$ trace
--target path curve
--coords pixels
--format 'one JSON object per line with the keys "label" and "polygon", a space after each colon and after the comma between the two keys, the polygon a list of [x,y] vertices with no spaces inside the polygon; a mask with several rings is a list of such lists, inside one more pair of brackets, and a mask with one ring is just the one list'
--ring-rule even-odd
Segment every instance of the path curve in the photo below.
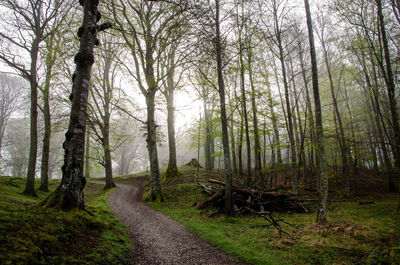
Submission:
{"label": "path curve", "polygon": [[108,200],[114,213],[128,229],[131,239],[135,264],[152,265],[162,264],[169,265],[189,265],[193,264],[212,265],[235,265],[244,264],[233,257],[223,253],[218,249],[203,241],[196,236],[187,231],[181,224],[167,216],[153,209],[142,202],[143,186],[145,179],[141,179],[131,184],[117,184],[117,188],[111,194]]}

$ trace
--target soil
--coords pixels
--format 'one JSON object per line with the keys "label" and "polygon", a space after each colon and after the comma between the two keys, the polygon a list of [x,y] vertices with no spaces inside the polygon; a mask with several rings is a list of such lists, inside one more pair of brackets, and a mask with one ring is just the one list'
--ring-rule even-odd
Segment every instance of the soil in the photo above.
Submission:
{"label": "soil", "polygon": [[233,257],[223,253],[218,249],[203,241],[188,231],[176,221],[153,209],[142,202],[143,186],[145,179],[140,179],[131,184],[117,184],[117,189],[113,191],[109,198],[109,202],[114,213],[123,223],[128,229],[131,239],[133,251],[134,264],[162,264],[171,265],[210,264],[220,265],[227,264],[231,265],[242,264],[246,264]]}

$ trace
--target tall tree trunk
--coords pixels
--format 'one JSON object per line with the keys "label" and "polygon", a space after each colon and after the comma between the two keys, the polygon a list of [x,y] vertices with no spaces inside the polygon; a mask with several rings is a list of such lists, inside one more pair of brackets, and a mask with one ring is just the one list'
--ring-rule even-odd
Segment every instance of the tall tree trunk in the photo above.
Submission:
{"label": "tall tree trunk", "polygon": [[178,175],[177,161],[176,154],[175,130],[175,124],[174,93],[175,87],[173,78],[174,76],[174,71],[175,70],[171,69],[167,77],[167,82],[168,90],[166,100],[167,98],[167,121],[168,133],[169,155],[169,160],[167,169],[166,173],[166,177],[169,178],[174,177]]}
{"label": "tall tree trunk", "polygon": [[104,125],[103,143],[104,155],[105,165],[104,163],[105,169],[105,174],[106,174],[105,178],[106,182],[104,188],[105,189],[116,187],[116,186],[113,179],[112,166],[111,150],[110,146],[109,135],[109,115],[106,114],[107,118],[106,119],[108,120]]}
{"label": "tall tree trunk", "polygon": [[[304,84],[306,95],[306,104],[308,119],[310,129],[309,130],[310,139],[309,158],[309,165],[311,176],[314,176],[314,149],[315,143],[314,138],[315,130],[314,121],[314,117],[312,107],[311,99],[310,99],[308,82],[306,76],[305,63],[304,65],[303,52],[304,52],[301,47],[301,43],[299,42],[298,46],[299,50],[299,56],[302,75],[302,77]],[[307,183],[306,179],[306,175],[304,175],[304,185],[308,184]]]}
{"label": "tall tree trunk", "polygon": [[30,55],[31,59],[30,72],[30,83],[31,95],[30,118],[30,146],[28,166],[26,184],[24,189],[23,194],[33,196],[37,196],[34,189],[35,177],[36,170],[37,150],[37,139],[38,135],[37,128],[38,112],[37,107],[38,101],[38,97],[37,70],[37,63],[39,48],[39,39],[37,36],[32,43],[32,47]]}
{"label": "tall tree trunk", "polygon": [[286,69],[284,52],[283,48],[281,32],[279,26],[277,10],[274,10],[274,19],[275,27],[277,34],[276,36],[279,50],[279,58],[281,65],[282,76],[284,85],[285,98],[286,104],[286,110],[288,123],[288,127],[287,129],[289,138],[291,159],[292,177],[294,181],[293,190],[294,195],[297,196],[298,192],[297,181],[298,178],[297,173],[297,160],[296,145],[294,136],[294,132],[292,112],[291,108],[289,92],[289,85],[288,85]]}
{"label": "tall tree trunk", "polygon": [[176,150],[175,133],[175,113],[174,102],[175,84],[174,80],[175,70],[175,61],[176,45],[172,45],[170,52],[168,55],[167,74],[167,86],[165,92],[167,103],[167,123],[168,133],[169,155],[169,159],[168,166],[166,172],[166,178],[176,177],[179,174],[177,166]]}
{"label": "tall tree trunk", "polygon": [[304,0],[306,13],[307,25],[309,38],[312,69],[312,79],[314,99],[315,107],[316,129],[316,135],[317,149],[316,149],[319,154],[317,157],[318,174],[320,179],[319,183],[320,183],[318,191],[319,195],[319,199],[317,215],[317,223],[321,224],[325,224],[327,222],[326,217],[327,206],[328,190],[328,178],[326,170],[326,158],[325,151],[323,134],[322,115],[320,98],[319,94],[318,77],[318,72],[314,40],[311,16],[310,8],[308,0]]}
{"label": "tall tree trunk", "polygon": [[242,100],[243,117],[244,121],[245,129],[246,144],[247,156],[247,186],[250,186],[251,182],[251,148],[249,132],[248,118],[246,98],[245,83],[245,67],[243,57],[243,45],[241,37],[241,32],[239,35],[239,53],[240,75],[240,84]]}
{"label": "tall tree trunk", "polygon": [[49,45],[47,46],[48,52],[46,59],[46,71],[45,82],[42,94],[43,94],[43,107],[44,125],[43,145],[42,150],[41,173],[41,183],[39,189],[43,191],[48,192],[48,183],[49,175],[48,177],[49,165],[50,146],[51,130],[51,119],[49,99],[50,82],[52,77],[52,68],[54,64],[54,53],[57,52],[53,50],[53,43],[54,35],[50,35]]}
{"label": "tall tree trunk", "polygon": [[228,216],[234,216],[234,211],[232,193],[232,170],[230,156],[229,143],[227,125],[227,121],[225,101],[225,89],[223,77],[223,71],[222,53],[220,29],[219,12],[219,0],[215,0],[216,8],[215,6],[216,18],[215,24],[216,34],[215,42],[216,52],[217,67],[218,81],[218,88],[220,99],[221,122],[222,134],[222,140],[224,156],[225,174],[225,214]]}
{"label": "tall tree trunk", "polygon": [[103,80],[103,84],[104,104],[103,102],[104,115],[102,115],[103,123],[102,129],[103,139],[102,139],[104,154],[104,158],[105,174],[106,174],[105,178],[106,182],[104,188],[105,189],[116,187],[113,179],[112,166],[111,150],[110,143],[110,122],[111,108],[110,108],[113,90],[110,78],[110,71],[112,63],[112,59],[111,54],[108,54],[105,59],[104,65]]}
{"label": "tall tree trunk", "polygon": [[75,208],[84,209],[85,205],[83,191],[86,181],[83,175],[84,157],[85,135],[87,115],[87,110],[88,92],[91,74],[91,69],[94,62],[94,57],[93,50],[97,40],[96,33],[112,26],[108,22],[98,26],[96,24],[99,11],[97,10],[98,0],[84,0],[83,5],[84,6],[82,27],[83,31],[80,40],[80,46],[78,54],[75,57],[76,68],[73,79],[72,99],[72,103],[70,119],[68,130],[65,136],[66,138],[63,145],[65,151],[64,160],[64,164],[62,167],[62,178],[61,183],[53,194],[44,203],[51,207],[59,207],[62,209],[73,209]]}
{"label": "tall tree trunk", "polygon": [[[391,59],[384,21],[382,10],[382,5],[381,0],[376,0],[378,17],[379,22],[380,26],[380,31],[382,36],[382,40],[386,65],[387,78],[384,79],[387,80],[387,90],[391,115],[391,120],[393,129],[394,137],[394,143],[393,154],[396,170],[399,171],[400,169],[400,129],[398,112],[396,99],[395,92],[395,85],[393,72],[392,68]],[[389,183],[389,190],[394,192],[395,188],[394,186],[393,181]]]}
{"label": "tall tree trunk", "polygon": [[154,201],[159,200],[163,201],[164,197],[161,191],[161,185],[159,168],[158,159],[157,145],[156,132],[156,128],[157,126],[155,122],[155,104],[154,102],[155,92],[147,95],[146,99],[148,120],[147,121],[147,145],[150,163],[151,181],[151,199]]}
{"label": "tall tree trunk", "polygon": [[86,132],[85,149],[85,163],[84,174],[85,178],[89,178],[90,176],[90,158],[89,160],[90,154],[90,128],[87,128]]}
{"label": "tall tree trunk", "polygon": [[[238,164],[238,172],[239,176],[242,176],[243,172],[243,162],[242,158],[243,134],[244,118],[243,120],[243,108],[241,112],[239,107],[240,123],[240,127],[238,128],[239,138],[238,146],[237,150]],[[235,95],[235,98],[238,99],[237,91],[236,90],[236,86],[234,91]],[[241,103],[241,107],[243,106]]]}
{"label": "tall tree trunk", "polygon": [[253,75],[252,64],[252,51],[250,47],[248,50],[248,67],[250,83],[251,91],[251,99],[253,116],[254,136],[254,150],[255,172],[255,179],[259,178],[261,173],[261,155],[260,151],[261,149],[260,144],[257,113],[256,97],[256,93],[254,85]]}
{"label": "tall tree trunk", "polygon": [[[231,146],[232,162],[232,166],[233,174],[236,175],[237,173],[236,154],[234,130],[234,117],[233,119],[234,113],[234,108],[230,107],[232,112],[231,116],[229,129],[231,141]],[[231,100],[230,94],[228,94],[228,98],[231,106]],[[236,82],[235,83],[235,88],[236,86]],[[236,78],[234,79],[236,80]]]}
{"label": "tall tree trunk", "polygon": [[207,107],[207,99],[205,96],[203,99],[204,116],[204,120],[205,126],[204,125],[206,135],[205,140],[204,148],[205,160],[205,167],[208,172],[214,168],[213,162],[212,151],[211,149],[212,145],[211,124],[210,113]]}

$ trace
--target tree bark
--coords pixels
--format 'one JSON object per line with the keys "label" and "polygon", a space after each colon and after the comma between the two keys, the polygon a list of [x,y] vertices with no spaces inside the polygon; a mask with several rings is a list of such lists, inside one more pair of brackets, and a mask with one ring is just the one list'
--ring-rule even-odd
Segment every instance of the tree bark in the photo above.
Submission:
{"label": "tree bark", "polygon": [[241,31],[239,34],[239,52],[240,74],[240,83],[242,102],[243,116],[245,128],[246,145],[247,155],[247,186],[250,186],[251,182],[251,148],[249,132],[248,118],[247,109],[245,85],[245,67],[243,57],[243,45],[241,37]]}
{"label": "tree bark", "polygon": [[[384,79],[387,80],[387,92],[388,94],[392,125],[393,129],[394,137],[394,143],[393,154],[396,170],[399,171],[400,169],[400,128],[398,112],[396,99],[395,92],[395,85],[393,72],[392,68],[391,57],[387,38],[382,9],[382,5],[381,0],[376,0],[377,10],[377,14],[379,22],[382,39],[384,54],[386,65],[387,78]],[[394,184],[389,186],[390,192],[395,190]]]}
{"label": "tree bark", "polygon": [[83,5],[84,9],[79,51],[74,60],[76,64],[76,69],[73,77],[72,102],[69,126],[65,138],[63,145],[65,151],[64,158],[64,164],[62,167],[62,178],[61,183],[53,194],[43,203],[50,207],[58,207],[62,209],[84,209],[85,205],[83,191],[86,181],[83,175],[85,137],[87,114],[88,93],[91,74],[91,69],[94,62],[94,56],[93,52],[95,44],[97,40],[96,33],[112,26],[108,23],[100,25],[96,25],[99,14],[97,8],[99,0],[84,0]]}
{"label": "tree bark", "polygon": [[[302,73],[302,77],[304,84],[306,95],[306,105],[308,116],[309,125],[310,129],[309,128],[310,139],[309,166],[311,174],[311,176],[314,176],[314,149],[315,143],[314,139],[315,129],[314,122],[314,118],[311,101],[309,93],[309,88],[306,76],[306,72],[305,67],[303,56],[303,49],[301,48],[301,44],[300,42],[298,43],[300,64]],[[306,185],[307,184],[306,175],[304,175],[304,185]]]}
{"label": "tree bark", "polygon": [[252,51],[250,47],[248,50],[248,67],[250,83],[251,91],[251,99],[253,116],[254,136],[254,150],[255,172],[255,177],[256,179],[260,177],[261,171],[261,152],[259,132],[258,125],[257,111],[256,98],[256,93],[254,85],[252,66]]}
{"label": "tree bark", "polygon": [[51,123],[50,104],[49,99],[50,83],[52,76],[52,68],[54,64],[55,60],[55,55],[56,51],[53,50],[53,45],[54,35],[51,35],[47,47],[48,53],[46,57],[46,73],[45,82],[43,90],[43,106],[44,126],[43,145],[42,150],[41,173],[41,183],[39,189],[43,191],[48,192],[48,183],[49,175],[48,177],[49,165],[50,146],[51,130]]}
{"label": "tree bark", "polygon": [[157,126],[155,122],[155,105],[154,100],[155,94],[155,90],[149,89],[150,91],[154,91],[149,93],[146,98],[147,112],[148,119],[147,120],[147,138],[146,140],[150,163],[151,183],[151,199],[154,201],[158,200],[163,201],[164,197],[161,190],[161,184],[159,168],[158,157],[157,145],[156,132],[156,128]]}
{"label": "tree bark", "polygon": [[37,127],[38,112],[37,107],[38,101],[38,97],[37,70],[37,63],[39,48],[39,38],[38,36],[33,40],[30,54],[31,58],[30,73],[30,83],[31,95],[30,118],[30,146],[28,166],[27,174],[27,178],[25,188],[22,194],[33,196],[37,196],[34,189],[35,177],[36,170],[37,150],[37,138],[38,136]]}
{"label": "tree bark", "polygon": [[225,87],[223,77],[223,71],[222,53],[220,27],[219,15],[220,8],[219,4],[219,0],[215,0],[215,11],[216,17],[215,24],[216,36],[215,40],[216,54],[217,66],[218,84],[218,88],[220,99],[221,122],[222,134],[222,140],[224,156],[225,176],[225,214],[228,216],[233,216],[234,212],[233,204],[232,189],[232,170],[230,157],[229,142],[227,126],[227,121],[225,101]]}
{"label": "tree bark", "polygon": [[89,161],[90,153],[90,128],[87,128],[86,132],[85,149],[85,165],[84,174],[85,178],[89,178],[90,176],[90,165]]}
{"label": "tree bark", "polygon": [[306,13],[307,25],[309,38],[312,69],[312,80],[314,99],[315,108],[316,128],[316,135],[317,149],[316,149],[319,154],[317,157],[317,161],[319,180],[319,185],[318,192],[319,196],[318,203],[317,219],[317,223],[322,224],[327,223],[326,214],[327,209],[328,187],[328,178],[326,170],[326,158],[325,151],[323,134],[322,115],[320,98],[319,93],[318,76],[318,72],[316,54],[315,49],[313,32],[311,15],[310,8],[308,0],[304,0]]}
{"label": "tree bark", "polygon": [[105,174],[105,178],[106,182],[104,188],[105,189],[116,187],[116,186],[113,179],[112,164],[111,151],[110,147],[109,132],[110,127],[109,123],[110,117],[109,113],[105,109],[104,124],[103,140],[104,160]]}

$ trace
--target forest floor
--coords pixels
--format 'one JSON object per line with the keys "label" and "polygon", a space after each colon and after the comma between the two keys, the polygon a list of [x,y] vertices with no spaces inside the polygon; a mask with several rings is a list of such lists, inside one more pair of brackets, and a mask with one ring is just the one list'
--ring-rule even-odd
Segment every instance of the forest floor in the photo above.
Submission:
{"label": "forest floor", "polygon": [[202,264],[227,265],[244,264],[233,257],[225,254],[216,248],[205,242],[186,230],[181,224],[169,217],[153,209],[142,202],[143,185],[146,180],[144,177],[134,179],[132,184],[127,184],[117,183],[117,189],[112,192],[109,198],[109,202],[112,209],[116,215],[126,226],[131,237],[134,264],[142,265],[152,264],[179,265]]}
{"label": "forest floor", "polygon": [[[315,212],[307,214],[301,213],[273,213],[274,219],[282,219],[294,225],[281,224],[284,229],[291,234],[294,238],[279,234],[275,228],[266,226],[267,222],[263,217],[243,216],[232,218],[227,218],[221,214],[208,217],[216,209],[198,210],[194,206],[209,197],[202,190],[194,184],[194,174],[198,169],[185,166],[179,168],[181,176],[163,181],[163,193],[167,198],[166,202],[146,202],[153,208],[176,220],[201,238],[227,253],[231,254],[250,264],[400,264],[400,214],[396,211],[398,198],[398,194],[392,193],[386,193],[379,189],[367,196],[353,198],[339,202],[330,202],[328,208],[328,224],[323,226],[315,224]],[[158,227],[154,234],[150,231],[150,235],[162,238],[170,220],[164,216],[160,219],[160,214],[154,211],[146,210],[150,214],[145,220],[158,219],[154,222]],[[209,178],[222,178],[221,172],[214,171],[210,172],[200,169],[197,173],[197,180],[205,184]],[[176,248],[177,253],[186,251],[186,246],[175,245],[175,239],[181,237],[178,233],[173,235],[173,248]],[[169,244],[170,235],[156,247],[160,254]],[[331,193],[331,199],[340,200],[342,192],[338,190]],[[119,180],[127,183],[132,182],[135,177],[127,176]],[[358,203],[362,200],[374,200],[373,204],[363,205]],[[144,249],[153,241],[158,239],[151,238],[144,243]],[[114,200],[129,200],[126,198],[116,199],[118,195],[118,190],[113,193]],[[205,262],[197,262],[193,260],[190,264],[210,264]],[[138,225],[144,229],[154,229],[143,224]],[[136,218],[132,212],[131,223],[137,222]],[[132,234],[137,237],[140,230]],[[121,186],[125,189],[129,189],[129,186]],[[135,202],[123,202],[131,205]],[[140,207],[146,208],[143,204],[139,203]],[[149,255],[157,255],[156,252]]]}
{"label": "forest floor", "polygon": [[[24,178],[13,178],[1,176],[0,181],[0,264],[132,264],[131,249],[129,242],[129,237],[124,226],[117,218],[112,215],[107,199],[111,191],[103,191],[104,184],[87,183],[84,191],[85,195],[86,208],[93,216],[86,212],[80,211],[71,211],[67,212],[39,206],[40,202],[50,194],[36,190],[38,198],[23,195],[22,193],[25,182]],[[52,180],[49,189],[54,190],[58,185],[60,180]]]}

